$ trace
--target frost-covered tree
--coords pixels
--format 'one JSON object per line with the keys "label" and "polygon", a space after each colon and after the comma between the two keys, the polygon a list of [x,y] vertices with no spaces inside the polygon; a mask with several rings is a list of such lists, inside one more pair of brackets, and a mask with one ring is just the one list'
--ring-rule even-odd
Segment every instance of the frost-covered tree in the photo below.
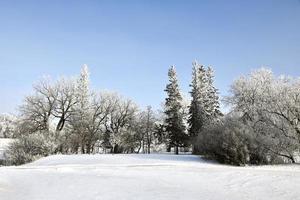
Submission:
{"label": "frost-covered tree", "polygon": [[236,112],[240,114],[242,120],[252,128],[257,138],[260,138],[259,146],[264,148],[264,152],[271,156],[272,155],[283,157],[295,162],[294,156],[295,152],[299,150],[299,146],[300,126],[299,122],[300,118],[300,109],[299,89],[300,83],[299,79],[295,79],[290,77],[275,77],[271,70],[262,68],[253,72],[247,77],[244,76],[235,81],[231,88],[231,95],[226,100],[232,107],[234,112]]}
{"label": "frost-covered tree", "polygon": [[70,147],[73,150],[71,151],[77,153],[79,149],[83,153],[93,153],[95,149],[95,145],[102,139],[109,139],[105,133],[107,133],[104,128],[109,114],[111,113],[114,108],[114,102],[109,94],[101,93],[92,93],[89,88],[89,74],[88,69],[86,65],[82,66],[81,74],[77,80],[76,89],[77,104],[73,108],[71,117],[68,124],[69,139]]}
{"label": "frost-covered tree", "polygon": [[46,78],[34,85],[33,89],[33,93],[25,98],[24,103],[20,107],[20,115],[18,118],[17,133],[18,137],[23,137],[24,135],[37,134],[41,134],[46,136],[50,140],[54,140],[57,145],[56,152],[60,151],[61,152],[63,151],[66,140],[66,136],[63,130],[65,126],[69,121],[72,113],[73,108],[77,102],[76,95],[76,82],[72,79],[62,78],[55,82],[51,82],[49,78]]}
{"label": "frost-covered tree", "polygon": [[189,117],[188,121],[189,125],[189,134],[191,138],[193,142],[195,138],[199,134],[205,122],[204,123],[206,116],[206,109],[205,105],[206,101],[206,92],[207,84],[206,73],[204,67],[196,62],[193,62],[192,81],[190,85],[192,89],[190,93],[192,98],[189,110]]}
{"label": "frost-covered tree", "polygon": [[106,94],[104,93],[94,94],[93,96],[90,107],[90,111],[88,119],[86,129],[87,127],[87,134],[85,138],[85,142],[83,148],[85,148],[85,153],[90,153],[94,152],[96,143],[100,140],[104,140],[105,126],[106,120],[107,120],[110,113],[111,113],[113,109],[112,102],[110,101],[110,97]]}
{"label": "frost-covered tree", "polygon": [[188,118],[190,140],[192,141],[193,152],[195,153],[194,143],[196,138],[199,134],[205,125],[206,126],[215,121],[220,117],[219,104],[219,100],[218,96],[217,91],[213,84],[213,70],[209,66],[207,70],[203,66],[199,64],[195,61],[193,64],[192,81],[190,87],[192,88],[190,93],[192,98],[191,103],[189,110],[189,120]]}
{"label": "frost-covered tree", "polygon": [[20,106],[20,126],[23,130],[20,132],[27,133],[32,133],[38,131],[50,131],[51,120],[57,105],[58,92],[58,88],[53,85],[49,78],[45,78],[34,85],[34,94],[26,96],[23,105]]}
{"label": "frost-covered tree", "polygon": [[16,127],[17,117],[13,115],[7,114],[1,114],[0,117],[0,138],[11,138],[15,137]]}
{"label": "frost-covered tree", "polygon": [[88,66],[86,64],[82,66],[81,72],[79,77],[77,80],[76,90],[77,104],[76,106],[78,110],[76,111],[83,113],[88,111],[90,104],[90,90],[89,85],[90,83]]}
{"label": "frost-covered tree", "polygon": [[73,109],[74,107],[78,102],[76,90],[76,80],[72,79],[68,79],[62,78],[55,84],[55,87],[58,92],[55,109],[54,110],[53,114],[55,118],[56,118],[58,122],[56,124],[56,136],[57,138],[60,132],[61,132],[72,115]]}
{"label": "frost-covered tree", "polygon": [[105,132],[109,137],[109,141],[112,147],[112,152],[114,153],[118,153],[122,152],[122,138],[125,138],[124,134],[131,133],[127,131],[131,128],[132,122],[135,118],[138,109],[135,103],[131,100],[122,98],[120,95],[113,93],[109,93],[108,96],[111,108],[107,117],[105,121],[105,127],[106,131]]}
{"label": "frost-covered tree", "polygon": [[175,67],[173,65],[169,70],[168,74],[169,78],[169,84],[167,84],[165,91],[167,93],[167,97],[165,103],[165,109],[164,114],[165,112],[166,117],[165,121],[166,131],[168,135],[169,142],[171,146],[175,147],[175,154],[178,154],[179,150],[179,147],[183,146],[186,144],[187,136],[185,129],[183,118],[182,107],[182,97],[180,93]]}
{"label": "frost-covered tree", "polygon": [[206,109],[207,118],[211,120],[211,121],[215,121],[219,119],[220,116],[222,115],[220,111],[220,106],[218,92],[214,85],[214,79],[213,70],[211,67],[208,67],[207,71],[206,69],[206,78],[207,82],[205,104],[206,106],[205,111]]}
{"label": "frost-covered tree", "polygon": [[142,149],[142,153],[146,153],[150,154],[151,152],[151,147],[153,143],[154,139],[154,133],[155,127],[156,117],[151,107],[152,106],[147,106],[147,109],[144,111],[140,112],[137,118],[136,122],[140,138],[140,149]]}
{"label": "frost-covered tree", "polygon": [[[74,146],[76,147],[80,147],[82,153],[85,153],[85,151],[89,151],[86,153],[89,153],[90,149],[88,143],[91,143],[91,138],[89,138],[89,126],[91,114],[91,96],[89,86],[89,74],[88,67],[87,65],[83,65],[80,75],[76,82],[76,87],[75,91],[76,97],[76,103],[72,108],[72,114],[71,114],[69,126],[71,127],[71,131],[73,134],[73,138]],[[88,146],[88,148],[85,147]]]}

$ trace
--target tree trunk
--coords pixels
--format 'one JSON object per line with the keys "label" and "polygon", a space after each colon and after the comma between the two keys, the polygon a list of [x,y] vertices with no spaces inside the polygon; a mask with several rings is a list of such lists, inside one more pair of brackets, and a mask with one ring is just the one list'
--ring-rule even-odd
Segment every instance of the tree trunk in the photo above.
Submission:
{"label": "tree trunk", "polygon": [[150,154],[151,148],[151,138],[148,132],[147,137],[147,153]]}
{"label": "tree trunk", "polygon": [[113,144],[112,147],[112,154],[116,153],[115,152],[115,144]]}
{"label": "tree trunk", "polygon": [[137,152],[138,153],[139,153],[142,147],[142,143],[140,141],[139,146]]}
{"label": "tree trunk", "polygon": [[86,146],[86,153],[89,154],[90,154],[90,145],[88,143]]}
{"label": "tree trunk", "polygon": [[179,147],[177,146],[175,146],[175,154],[178,155],[179,153]]}
{"label": "tree trunk", "polygon": [[151,146],[149,142],[148,145],[148,154],[152,153],[150,151]]}
{"label": "tree trunk", "polygon": [[168,144],[167,147],[166,151],[169,152],[171,152],[171,145]]}
{"label": "tree trunk", "polygon": [[196,155],[198,153],[196,148],[195,144],[192,144],[192,154]]}
{"label": "tree trunk", "polygon": [[283,156],[287,158],[292,162],[290,163],[294,163],[292,164],[296,163],[296,161],[294,157],[292,156]]}

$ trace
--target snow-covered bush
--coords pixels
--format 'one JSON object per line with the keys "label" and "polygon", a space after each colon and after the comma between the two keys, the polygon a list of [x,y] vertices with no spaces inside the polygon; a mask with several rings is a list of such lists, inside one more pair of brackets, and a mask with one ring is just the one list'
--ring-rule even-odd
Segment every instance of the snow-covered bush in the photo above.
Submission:
{"label": "snow-covered bush", "polygon": [[23,136],[17,139],[10,145],[6,154],[7,158],[7,162],[12,165],[19,165],[30,162],[38,158],[50,155],[54,151],[55,147],[54,143],[48,138],[43,134],[38,133],[34,133],[29,135]]}
{"label": "snow-covered bush", "polygon": [[[284,158],[287,158],[285,154],[278,152],[282,152],[282,147],[275,147],[280,144],[276,142],[276,139],[267,137],[250,126],[244,123],[240,118],[228,116],[221,121],[221,122],[217,124],[213,124],[206,126],[203,130],[199,135],[197,139],[197,143],[196,147],[197,153],[207,156],[216,160],[222,163],[237,165],[253,164],[257,165],[266,164],[274,164],[283,163],[288,161],[288,159],[284,160]],[[279,151],[275,151],[276,148]]]}
{"label": "snow-covered bush", "polygon": [[200,154],[205,155],[209,157],[217,160],[222,163],[230,164],[235,165],[243,165],[249,162],[249,152],[247,146],[246,139],[248,134],[246,129],[240,124],[236,121],[225,119],[222,123],[212,124],[204,128],[202,132],[199,134],[195,148],[196,152]]}

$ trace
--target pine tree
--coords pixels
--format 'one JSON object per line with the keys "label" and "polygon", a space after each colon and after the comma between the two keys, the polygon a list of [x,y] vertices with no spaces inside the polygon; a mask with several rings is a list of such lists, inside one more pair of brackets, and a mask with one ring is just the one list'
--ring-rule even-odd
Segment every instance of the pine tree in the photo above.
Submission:
{"label": "pine tree", "polygon": [[167,132],[170,145],[175,147],[175,154],[178,154],[179,148],[181,146],[185,145],[187,137],[183,120],[182,107],[181,100],[182,102],[182,97],[179,90],[179,86],[178,84],[176,72],[174,66],[172,66],[169,70],[168,74],[169,78],[169,83],[166,87],[165,91],[167,94],[167,96],[165,104],[165,113],[166,117],[165,121],[166,127],[166,132]]}
{"label": "pine tree", "polygon": [[[188,120],[189,128],[189,134],[191,141],[195,141],[196,136],[197,137],[201,130],[205,122],[206,114],[206,105],[205,103],[206,99],[207,83],[206,72],[203,66],[198,64],[195,60],[193,63],[192,82],[189,86],[193,88],[192,89],[190,93],[192,98],[191,103],[189,110],[189,115],[190,115]],[[193,148],[193,152],[195,152],[194,145],[195,144],[192,144]]]}

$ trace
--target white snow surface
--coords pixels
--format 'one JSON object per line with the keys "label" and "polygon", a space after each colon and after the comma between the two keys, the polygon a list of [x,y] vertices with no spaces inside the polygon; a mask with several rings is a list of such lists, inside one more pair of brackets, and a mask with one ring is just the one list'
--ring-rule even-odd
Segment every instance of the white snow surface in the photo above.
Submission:
{"label": "white snow surface", "polygon": [[258,200],[300,200],[300,166],[296,165],[267,166],[259,167],[234,167],[206,161],[197,156],[189,155],[170,155],[166,154],[144,155],[114,155],[107,154],[103,155],[58,155],[46,157],[29,164],[17,167],[0,167],[0,200],[109,200],[215,200],[241,200],[245,199]]}

